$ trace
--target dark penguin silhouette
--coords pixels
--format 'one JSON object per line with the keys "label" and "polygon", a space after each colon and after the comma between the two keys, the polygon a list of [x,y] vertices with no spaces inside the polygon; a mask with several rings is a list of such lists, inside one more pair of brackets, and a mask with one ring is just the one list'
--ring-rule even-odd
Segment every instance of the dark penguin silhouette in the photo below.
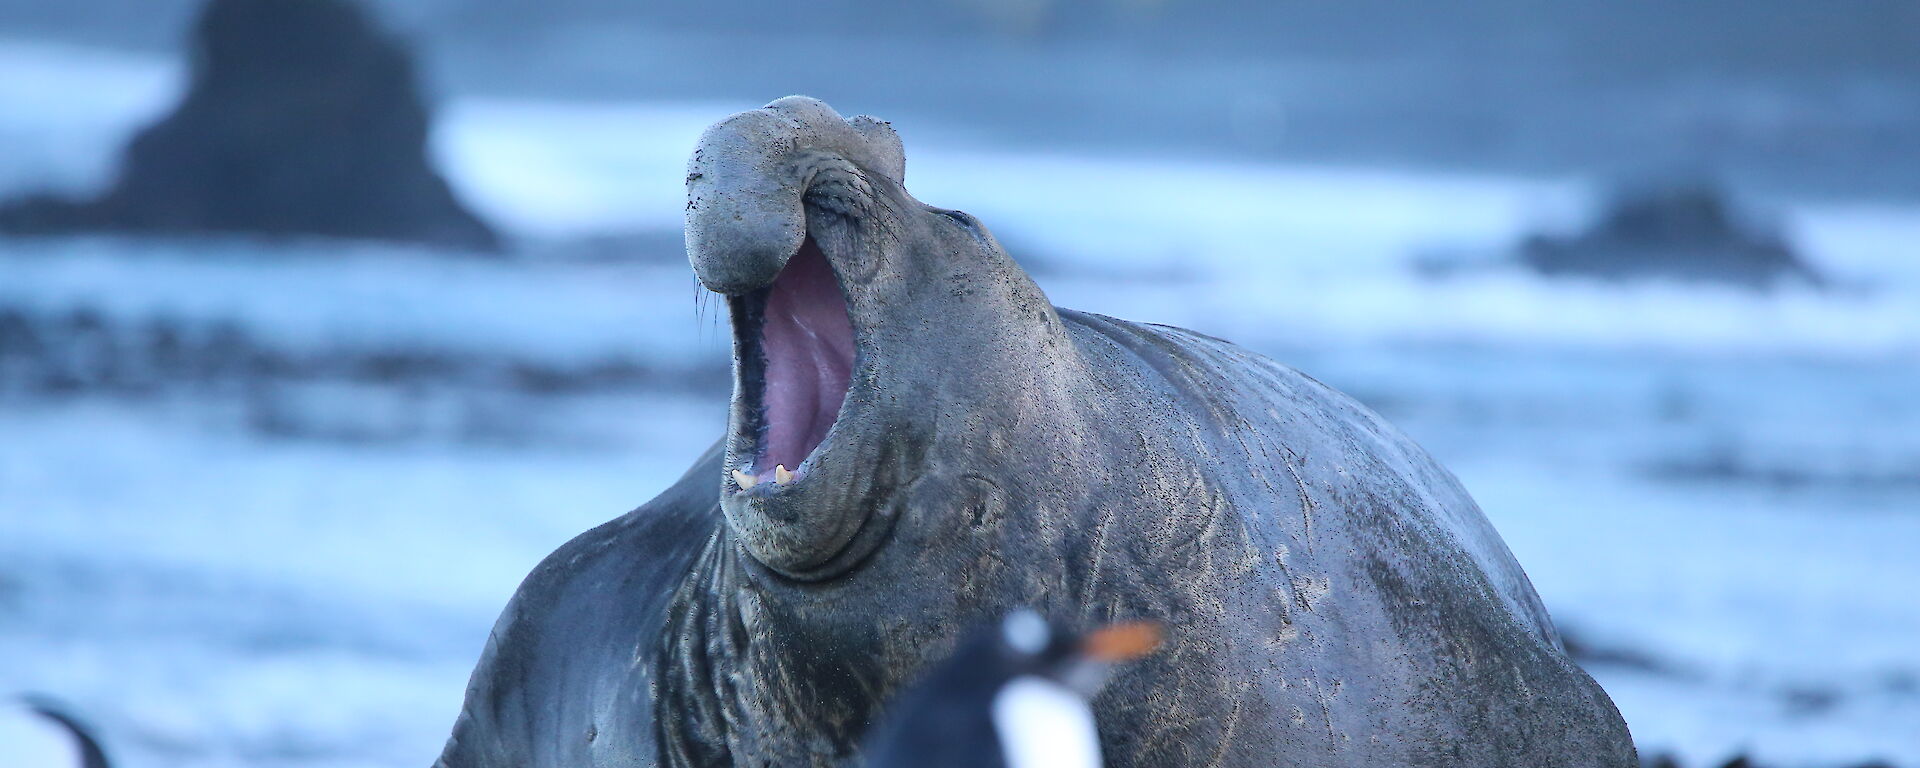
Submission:
{"label": "dark penguin silhouette", "polygon": [[13,701],[0,701],[0,766],[7,768],[108,768],[109,763],[103,749],[86,727],[56,704],[36,698]]}
{"label": "dark penguin silhouette", "polygon": [[1159,626],[1144,622],[1120,624],[1082,636],[1062,631],[1029,610],[1011,614],[998,625],[963,642],[954,655],[899,698],[868,739],[869,768],[1097,768],[1103,764],[1091,700],[1105,682],[1113,664],[1143,656],[1159,645]]}
{"label": "dark penguin silhouette", "polygon": [[346,0],[212,0],[202,11],[191,38],[191,83],[185,98],[171,114],[139,133],[126,148],[116,183],[98,199],[77,202],[40,194],[0,207],[0,230],[29,234],[105,231],[164,233],[229,232],[376,239],[491,250],[500,244],[495,232],[462,205],[427,160],[428,117],[407,51]]}

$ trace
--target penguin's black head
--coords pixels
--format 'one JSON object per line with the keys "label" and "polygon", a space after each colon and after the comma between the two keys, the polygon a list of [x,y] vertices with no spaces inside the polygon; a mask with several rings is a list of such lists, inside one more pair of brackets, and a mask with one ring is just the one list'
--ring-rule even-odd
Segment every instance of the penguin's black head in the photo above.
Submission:
{"label": "penguin's black head", "polygon": [[986,768],[1096,768],[1101,765],[1097,730],[1090,702],[1106,680],[1113,664],[1143,656],[1159,644],[1159,628],[1151,623],[1119,624],[1083,636],[1049,623],[1032,611],[1019,611],[965,639],[953,655],[896,700],[883,720],[868,736],[868,755],[873,768],[967,766]]}

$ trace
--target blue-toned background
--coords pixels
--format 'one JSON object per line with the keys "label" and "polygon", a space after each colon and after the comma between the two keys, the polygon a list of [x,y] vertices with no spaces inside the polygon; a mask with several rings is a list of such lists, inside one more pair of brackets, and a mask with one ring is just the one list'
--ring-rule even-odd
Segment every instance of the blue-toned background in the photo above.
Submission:
{"label": "blue-toned background", "polygon": [[[908,188],[922,201],[977,214],[1060,305],[1193,328],[1261,350],[1373,405],[1456,471],[1500,529],[1589,670],[1611,691],[1647,756],[1672,752],[1691,767],[1746,753],[1769,765],[1920,764],[1920,5],[1909,2],[1352,2],[1172,0],[990,0],[660,3],[601,0],[389,0],[371,5],[383,25],[410,41],[436,110],[430,152],[461,198],[508,238],[501,255],[309,237],[0,236],[0,691],[47,691],[93,717],[124,766],[427,766],[439,750],[490,624],[521,576],[552,547],[652,496],[721,433],[728,390],[724,314],[695,287],[679,242],[684,161],[700,129],[728,113],[796,92],[892,120],[908,146]],[[47,188],[81,194],[110,184],[121,143],[180,98],[192,0],[0,0],[0,198]],[[1718,183],[1753,230],[1776,233],[1823,281],[1758,290],[1721,283],[1541,276],[1517,260],[1527,236],[1573,236],[1597,221],[1618,185],[1675,175]]]}

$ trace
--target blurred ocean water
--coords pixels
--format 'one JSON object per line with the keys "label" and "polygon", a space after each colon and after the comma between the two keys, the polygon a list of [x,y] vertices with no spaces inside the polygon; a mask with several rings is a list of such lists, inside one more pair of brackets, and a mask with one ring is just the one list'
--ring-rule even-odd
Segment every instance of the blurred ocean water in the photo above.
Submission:
{"label": "blurred ocean water", "polygon": [[[525,571],[568,537],[642,502],[680,473],[723,429],[727,337],[718,303],[701,299],[677,245],[685,157],[702,127],[747,103],[565,102],[467,98],[447,103],[434,148],[454,185],[519,244],[506,258],[324,241],[0,239],[0,690],[46,690],[94,713],[127,766],[401,766],[432,762],[491,621]],[[1007,149],[905,123],[909,187],[922,201],[979,215],[1061,306],[1193,328],[1254,347],[1365,400],[1438,455],[1474,492],[1649,753],[1676,752],[1691,763],[1748,751],[1771,763],[1823,765],[1876,758],[1920,764],[1920,464],[1920,205],[1759,200],[1836,287],[1759,294],[1718,287],[1543,281],[1499,260],[1528,231],[1577,227],[1594,194],[1588,179],[1449,175]],[[162,61],[37,43],[0,43],[0,135],[18,150],[0,157],[0,191],[103,184],[117,143],[178,93],[178,69]],[[1437,253],[1471,267],[1437,278],[1418,267]]]}

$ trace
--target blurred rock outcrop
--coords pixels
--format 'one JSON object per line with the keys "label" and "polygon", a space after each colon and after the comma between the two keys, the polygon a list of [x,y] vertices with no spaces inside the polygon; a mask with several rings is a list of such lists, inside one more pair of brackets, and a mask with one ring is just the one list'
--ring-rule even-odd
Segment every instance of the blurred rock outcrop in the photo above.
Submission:
{"label": "blurred rock outcrop", "polygon": [[1627,188],[1615,194],[1593,227],[1572,237],[1535,235],[1522,244],[1521,262],[1538,273],[1551,276],[1570,275],[1615,280],[1659,279],[1722,283],[1761,290],[1792,280],[1818,285],[1822,280],[1791,249],[1780,235],[1737,211],[1720,188],[1701,181],[1666,181]]}
{"label": "blurred rock outcrop", "polygon": [[[1643,756],[1642,765],[1646,768],[1686,768],[1685,764],[1672,754],[1659,754],[1651,756]],[[1742,754],[1731,757],[1719,764],[1717,768],[1767,768],[1767,766],[1756,762],[1746,755]],[[1855,764],[1844,764],[1839,768],[1894,768],[1891,764],[1879,761],[1869,761]]]}
{"label": "blurred rock outcrop", "polygon": [[116,183],[92,201],[34,195],[0,206],[0,230],[29,234],[105,231],[157,233],[239,232],[275,235],[309,235],[402,241],[485,250],[499,247],[496,233],[461,204],[425,154],[430,116],[416,85],[413,63],[402,43],[382,32],[349,0],[210,0],[201,13],[191,38],[191,80],[185,98],[171,114],[141,131],[125,149]]}

